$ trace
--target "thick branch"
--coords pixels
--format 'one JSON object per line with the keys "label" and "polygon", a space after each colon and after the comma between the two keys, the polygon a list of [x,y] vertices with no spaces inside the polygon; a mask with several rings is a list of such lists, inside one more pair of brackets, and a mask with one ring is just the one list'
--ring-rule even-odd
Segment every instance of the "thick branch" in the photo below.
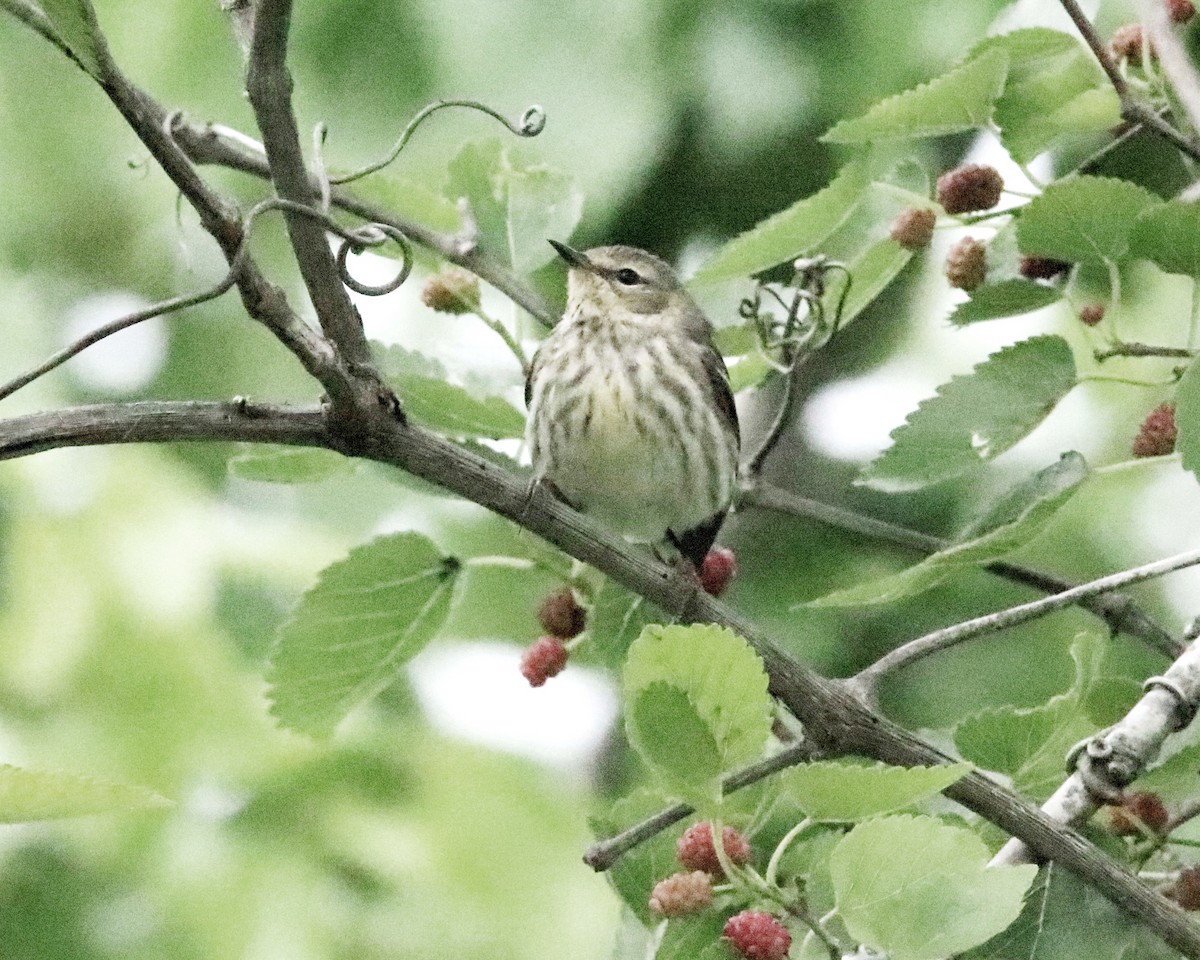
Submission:
{"label": "thick branch", "polygon": [[[685,621],[722,623],[744,636],[763,657],[772,693],[805,724],[806,736],[827,754],[859,754],[902,766],[944,764],[950,758],[866,707],[845,685],[823,678],[792,659],[755,626],[644,551],[638,550],[548,495],[530,497],[526,483],[495,464],[423,430],[400,423],[380,409],[374,415],[368,444],[352,447],[371,459],[391,464],[452,491],[514,521]],[[322,431],[317,412],[248,408],[263,416],[239,415],[240,404],[163,403],[101,406],[13,419],[0,426],[0,459],[76,444],[174,439],[248,439],[248,432],[258,431],[262,440],[348,449],[338,437]],[[1200,959],[1200,929],[1183,913],[1079,835],[1052,820],[1020,796],[974,772],[946,790],[947,795],[1022,840],[1041,858],[1054,860],[1071,869],[1185,955]]]}
{"label": "thick branch", "polygon": [[[291,103],[292,81],[285,61],[291,9],[291,0],[262,0],[257,4],[246,88],[262,135],[273,183],[280,198],[311,206],[315,198],[299,141],[299,135]],[[349,363],[367,366],[372,359],[360,318],[342,283],[322,225],[310,218],[287,212],[288,231],[301,273],[323,330]]]}

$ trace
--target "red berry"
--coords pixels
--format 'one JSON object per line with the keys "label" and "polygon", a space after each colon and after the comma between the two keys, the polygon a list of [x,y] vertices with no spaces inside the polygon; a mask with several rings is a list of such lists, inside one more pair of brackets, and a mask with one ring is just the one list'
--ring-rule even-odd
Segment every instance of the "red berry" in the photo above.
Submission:
{"label": "red berry", "polygon": [[720,596],[736,576],[738,571],[735,552],[727,548],[717,547],[710,549],[702,562],[698,575],[702,589],[711,596]]}
{"label": "red berry", "polygon": [[986,278],[986,247],[980,240],[970,237],[963,237],[948,252],[945,263],[945,273],[951,286],[966,291],[973,290],[982,284]]}
{"label": "red berry", "polygon": [[1109,830],[1118,835],[1141,836],[1146,828],[1155,833],[1163,833],[1169,822],[1169,814],[1160,797],[1155,793],[1140,791],[1126,793],[1120,806],[1105,807]]}
{"label": "red berry", "polygon": [[[680,862],[691,871],[699,870],[720,878],[724,873],[714,847],[711,824],[705,820],[691,826],[683,833],[677,844],[677,856]],[[729,860],[737,866],[749,862],[752,851],[746,839],[734,827],[723,827],[722,835],[724,851]]]}
{"label": "red berry", "polygon": [[1003,180],[999,172],[992,166],[983,164],[965,164],[943,174],[937,179],[936,190],[937,199],[948,214],[957,214],[989,209],[996,206],[1000,201],[1003,188]]}
{"label": "red berry", "polygon": [[1177,903],[1183,910],[1194,911],[1200,910],[1200,868],[1191,867],[1181,870],[1174,884],[1164,892],[1165,896]]}
{"label": "red berry", "polygon": [[1141,425],[1138,433],[1133,442],[1132,453],[1134,457],[1149,457],[1169,454],[1174,451],[1177,437],[1177,429],[1175,419],[1175,404],[1168,402],[1160,405],[1150,412]]}
{"label": "red berry", "polygon": [[741,955],[749,960],[784,960],[791,946],[791,935],[781,922],[771,914],[759,911],[745,910],[731,917],[724,926],[723,935]]}
{"label": "red berry", "polygon": [[520,660],[520,671],[532,687],[541,687],[549,678],[558,674],[566,665],[569,653],[559,638],[544,635],[525,650]]}
{"label": "red berry", "polygon": [[696,913],[710,906],[714,900],[711,876],[703,871],[697,870],[689,873],[681,872],[672,875],[658,882],[653,889],[649,902],[649,909],[660,916],[671,917]]}
{"label": "red berry", "polygon": [[1028,279],[1050,279],[1069,270],[1072,264],[1063,261],[1054,259],[1029,256],[1022,256],[1019,261],[1018,270],[1020,274]]}
{"label": "red berry", "polygon": [[889,234],[890,238],[908,250],[915,251],[928,247],[931,241],[937,217],[933,210],[926,208],[907,208],[897,215],[891,224]]}
{"label": "red berry", "polygon": [[1103,303],[1091,303],[1083,306],[1080,310],[1079,315],[1080,321],[1088,326],[1095,326],[1102,320],[1107,309]]}
{"label": "red berry", "polygon": [[1183,24],[1189,22],[1195,14],[1195,7],[1191,0],[1165,0],[1165,4],[1169,16],[1172,22],[1176,24]]}
{"label": "red berry", "polygon": [[570,588],[564,588],[546,597],[538,611],[538,620],[549,635],[565,640],[575,637],[583,630],[586,623],[586,613],[576,600]]}

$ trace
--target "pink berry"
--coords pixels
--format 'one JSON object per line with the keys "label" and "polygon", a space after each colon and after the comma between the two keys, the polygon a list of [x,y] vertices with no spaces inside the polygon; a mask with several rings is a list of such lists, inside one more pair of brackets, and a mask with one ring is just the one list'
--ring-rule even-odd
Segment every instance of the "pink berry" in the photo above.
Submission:
{"label": "pink berry", "polygon": [[1175,418],[1175,404],[1167,402],[1160,405],[1150,412],[1141,425],[1138,433],[1133,442],[1132,453],[1134,457],[1149,457],[1169,454],[1174,451],[1177,438],[1177,428]]}
{"label": "pink berry", "polygon": [[569,653],[559,638],[544,635],[527,648],[521,657],[520,668],[522,674],[533,687],[541,687],[549,678],[558,674],[566,665]]}
{"label": "pink berry", "polygon": [[653,889],[649,902],[649,909],[660,916],[671,917],[696,913],[710,906],[713,901],[712,879],[708,873],[697,870],[692,872],[679,872],[659,881]]}
{"label": "pink berry", "polygon": [[731,917],[724,926],[724,936],[741,955],[749,960],[784,960],[791,946],[791,935],[781,922],[771,914],[758,911],[745,910]]}
{"label": "pink berry", "polygon": [[997,169],[985,164],[965,164],[944,173],[937,179],[936,192],[938,201],[949,215],[992,209],[1000,202],[1003,188],[1003,180]]}
{"label": "pink berry", "polygon": [[546,597],[538,611],[539,622],[549,635],[565,640],[575,637],[584,629],[586,622],[586,613],[576,600],[570,588],[565,587]]}
{"label": "pink berry", "polygon": [[[711,823],[703,820],[688,828],[677,842],[677,856],[680,862],[691,871],[699,870],[720,878],[724,873],[714,847]],[[739,831],[732,827],[724,827],[722,833],[724,851],[729,860],[737,866],[749,862],[752,852],[749,844]]]}

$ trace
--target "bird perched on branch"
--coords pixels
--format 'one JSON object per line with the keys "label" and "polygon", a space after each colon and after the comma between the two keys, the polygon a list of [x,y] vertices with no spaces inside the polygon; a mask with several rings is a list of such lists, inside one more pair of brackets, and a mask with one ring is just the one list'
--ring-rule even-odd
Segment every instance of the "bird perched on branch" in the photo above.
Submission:
{"label": "bird perched on branch", "polygon": [[711,339],[712,327],[666,262],[643,250],[622,246],[599,247],[583,252],[550,240],[569,268],[567,309],[561,321],[541,345],[532,361],[524,393],[529,412],[526,438],[531,451],[535,482],[549,483],[574,508],[601,521],[632,541],[656,544],[669,543],[698,568],[712,544],[733,498],[738,468],[739,426],[725,366]]}

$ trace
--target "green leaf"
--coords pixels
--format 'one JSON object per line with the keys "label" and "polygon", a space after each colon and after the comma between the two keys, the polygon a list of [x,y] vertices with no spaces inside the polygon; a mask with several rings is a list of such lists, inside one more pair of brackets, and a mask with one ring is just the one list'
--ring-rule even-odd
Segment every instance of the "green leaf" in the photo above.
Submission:
{"label": "green leaf", "polygon": [[1176,450],[1181,456],[1181,463],[1184,468],[1200,478],[1200,360],[1194,360],[1184,374],[1178,386],[1175,397],[1175,419],[1177,430]]}
{"label": "green leaf", "polygon": [[803,605],[814,608],[859,606],[891,602],[931,589],[962,568],[985,565],[1020,548],[1040,535],[1054,514],[1075,494],[1091,472],[1082,456],[1072,452],[1019,485],[975,523],[964,535],[965,539],[931,555],[918,564],[887,577],[835,591]]}
{"label": "green leaf", "polygon": [[272,712],[283,725],[317,736],[330,734],[348,711],[376,695],[396,678],[403,664],[423,648],[446,619],[459,566],[456,560],[442,556],[433,543],[421,535],[405,532],[383,536],[351,551],[345,558],[325,568],[279,632],[267,673]]}
{"label": "green leaf", "polygon": [[1149,260],[1166,272],[1200,278],[1200,202],[1173,200],[1144,211],[1135,222],[1130,243],[1130,252],[1134,256]]}
{"label": "green leaf", "polygon": [[1058,461],[1040,470],[1011,488],[975,516],[964,528],[959,537],[960,541],[981,537],[1004,528],[1013,536],[1013,549],[1031,540],[1022,528],[1032,523],[1038,526],[1063,504],[1092,473],[1085,458],[1076,451],[1068,451],[1060,456]]}
{"label": "green leaf", "polygon": [[1052,863],[1043,868],[1027,896],[1020,917],[1004,931],[976,949],[960,955],[956,960],[1077,960],[1082,957],[1092,960],[1178,960],[1179,954],[1167,946],[1140,921],[1116,907],[1087,882],[1077,878],[1066,869]]}
{"label": "green leaf", "polygon": [[502,439],[523,437],[525,417],[509,402],[497,396],[475,396],[464,387],[448,383],[444,368],[435,360],[397,346],[384,346],[373,342],[372,346],[382,375],[395,390],[406,415],[416,422],[433,430],[453,437]]}
{"label": "green leaf", "polygon": [[976,946],[1008,927],[1020,914],[1024,896],[1038,874],[1035,865],[987,868],[990,853],[981,839],[967,829],[950,826],[930,817],[894,816],[858,824],[834,850],[830,864],[840,917],[854,939],[886,952],[894,960],[936,960]]}
{"label": "green leaf", "polygon": [[502,169],[504,151],[498,138],[464,145],[448,165],[447,199],[453,203],[465,198],[476,228],[479,248],[507,263],[510,249],[507,232],[507,203]]}
{"label": "green leaf", "polygon": [[939,766],[906,768],[880,764],[864,766],[828,761],[801,764],[786,771],[779,778],[779,789],[798,803],[807,816],[815,820],[843,822],[856,821],[898,811],[937,794],[963,777],[972,769],[969,764],[958,763]]}
{"label": "green leaf", "polygon": [[1000,129],[1001,141],[1019,163],[1028,163],[1064,136],[1108,130],[1120,121],[1119,101],[1090,53],[1075,36],[1044,28],[1020,30],[983,41],[972,55],[995,49],[1003,50],[1009,58],[1009,72],[1003,93],[996,102],[994,118]]}
{"label": "green leaf", "polygon": [[752,275],[792,259],[815,248],[844,221],[859,201],[869,182],[867,166],[863,163],[850,163],[843,168],[829,185],[818,192],[773,215],[729,242],[714,254],[697,272],[690,283],[696,284],[715,283]]}
{"label": "green leaf", "polygon": [[662,622],[669,619],[664,612],[638,595],[607,578],[595,597],[588,618],[589,639],[584,649],[606,666],[616,668],[624,663],[628,649],[647,625]]}
{"label": "green leaf", "polygon": [[922,402],[906,423],[892,432],[893,445],[866,467],[858,483],[889,492],[911,491],[963,474],[1008,449],[1037,426],[1077,381],[1071,348],[1061,337],[1049,335],[1031,338],[1000,350],[975,368],[970,374],[953,378],[934,397]]}
{"label": "green leaf", "polygon": [[112,782],[71,774],[29,770],[4,764],[0,768],[0,823],[11,824],[34,821],[157,809],[173,806],[170,801],[149,788]]}
{"label": "green leaf", "polygon": [[1127,255],[1134,225],[1139,216],[1162,202],[1144,188],[1125,180],[1080,175],[1050,185],[1023,209],[1017,228],[1019,248],[1024,254],[1073,262],[1089,261],[1114,262]]}
{"label": "green leaf", "polygon": [[674,918],[667,924],[657,949],[653,954],[653,960],[730,960],[732,953],[728,945],[722,938],[723,928],[727,918],[723,913],[715,910],[706,910],[698,914]]}
{"label": "green leaf", "polygon": [[1105,638],[1087,633],[1078,636],[1072,644],[1071,654],[1075,664],[1075,678],[1070,689],[1053,697],[1045,704],[1030,708],[1007,706],[987,709],[964,719],[954,729],[954,743],[961,756],[977,766],[1010,776],[1019,789],[1041,800],[1057,787],[1063,776],[1063,758],[1070,747],[1096,729],[1087,711],[1087,698],[1098,679],[1105,652]]}
{"label": "green leaf", "polygon": [[384,208],[393,213],[410,218],[431,229],[447,232],[457,232],[462,226],[460,214],[454,202],[425,184],[384,171],[380,171],[359,180],[354,181],[350,189],[354,195]]}
{"label": "green leaf", "polygon": [[630,648],[623,675],[623,688],[627,705],[627,734],[636,751],[681,795],[701,802],[719,798],[719,775],[760,757],[771,727],[771,702],[767,692],[767,677],[759,657],[745,641],[728,630],[711,625],[673,626],[648,626]]}
{"label": "green leaf", "polygon": [[507,231],[509,255],[514,270],[519,273],[529,273],[549,262],[556,254],[546,239],[557,239],[569,237],[579,222],[583,207],[583,194],[570,176],[543,166],[511,170],[507,179]]}
{"label": "green leaf", "polygon": [[[874,243],[847,264],[853,278],[851,288],[844,304],[841,320],[842,329],[859,314],[883,291],[908,263],[914,254],[889,238],[883,238]],[[833,303],[843,281],[836,279],[830,286],[828,303]]]}
{"label": "green leaf", "polygon": [[729,367],[730,387],[732,392],[736,393],[758,385],[775,369],[762,353],[754,352],[747,355]]}
{"label": "green leaf", "polygon": [[878,103],[860,117],[841,121],[820,138],[829,143],[865,143],[878,140],[905,139],[943,135],[977,128],[989,122],[994,102],[1002,91],[1008,68],[1008,56],[1003,50],[990,50],[956,67],[939,78]]}
{"label": "green leaf", "polygon": [[299,447],[253,444],[246,444],[247,448],[230,459],[228,465],[231,474],[243,479],[262,482],[283,483],[301,483],[318,482],[332,477],[347,475],[354,471],[354,463],[344,456],[327,450]]}
{"label": "green leaf", "polygon": [[38,0],[38,4],[51,22],[57,35],[86,71],[96,79],[100,79],[101,71],[94,12],[88,0]]}
{"label": "green leaf", "polygon": [[1056,287],[1018,279],[1009,279],[994,283],[987,283],[972,291],[969,299],[955,307],[949,318],[951,324],[958,327],[993,319],[1029,313],[1061,300],[1062,291]]}

